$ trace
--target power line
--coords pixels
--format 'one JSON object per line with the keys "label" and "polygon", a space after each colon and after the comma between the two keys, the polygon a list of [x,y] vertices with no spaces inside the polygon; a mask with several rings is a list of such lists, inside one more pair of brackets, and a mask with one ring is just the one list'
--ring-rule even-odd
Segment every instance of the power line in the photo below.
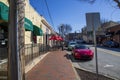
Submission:
{"label": "power line", "polygon": [[55,30],[53,20],[51,15],[50,12],[48,5],[46,0],[44,0],[46,5],[49,16],[53,26],[54,32]]}
{"label": "power line", "polygon": [[41,5],[40,3],[41,7],[40,10],[41,8],[41,15],[44,16],[45,14],[44,10],[43,9],[44,4],[43,6],[42,2],[43,0],[41,0]]}
{"label": "power line", "polygon": [[[47,9],[48,15],[50,18],[50,19],[52,26],[53,30],[56,31],[54,25],[52,17],[50,13],[50,11],[46,0],[40,0],[45,2],[45,5]],[[41,9],[42,14],[41,15],[36,6],[39,6],[37,2],[35,5],[33,5],[34,8],[40,15],[45,16],[44,10]],[[31,0],[31,3],[35,3],[33,2],[32,1],[33,0]],[[35,0],[36,2],[38,1],[36,0]],[[41,7],[43,7],[42,5]],[[41,3],[42,3],[42,2],[41,1]]]}

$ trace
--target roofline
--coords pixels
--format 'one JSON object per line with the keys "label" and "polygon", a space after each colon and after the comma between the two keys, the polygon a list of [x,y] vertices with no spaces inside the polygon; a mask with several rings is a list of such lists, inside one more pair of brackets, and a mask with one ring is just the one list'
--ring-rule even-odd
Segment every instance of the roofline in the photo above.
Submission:
{"label": "roofline", "polygon": [[43,16],[41,22],[45,25],[46,25],[54,34],[55,32],[49,24],[45,19]]}

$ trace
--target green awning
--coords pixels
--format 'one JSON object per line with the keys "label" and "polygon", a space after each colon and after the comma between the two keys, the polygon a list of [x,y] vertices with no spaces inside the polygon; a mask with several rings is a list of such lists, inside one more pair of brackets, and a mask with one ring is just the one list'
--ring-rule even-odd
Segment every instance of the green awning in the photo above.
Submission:
{"label": "green awning", "polygon": [[33,31],[34,35],[41,36],[43,35],[43,33],[42,29],[38,27],[35,25],[33,25]]}
{"label": "green awning", "polygon": [[0,2],[0,19],[3,20],[8,21],[8,19],[9,7],[4,4],[5,3]]}
{"label": "green awning", "polygon": [[25,30],[29,31],[33,31],[33,25],[31,21],[29,19],[25,18],[25,25],[24,23]]}

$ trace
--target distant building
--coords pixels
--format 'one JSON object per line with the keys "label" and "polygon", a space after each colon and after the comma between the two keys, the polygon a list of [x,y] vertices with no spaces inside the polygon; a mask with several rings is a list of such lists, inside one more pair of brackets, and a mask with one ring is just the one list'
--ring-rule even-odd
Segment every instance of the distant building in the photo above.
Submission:
{"label": "distant building", "polygon": [[70,40],[68,41],[74,40],[78,40],[82,39],[82,33],[68,33],[70,34],[66,35],[66,40]]}
{"label": "distant building", "polygon": [[[104,41],[109,40],[114,40],[120,44],[120,28],[119,30],[120,24],[119,23],[112,21],[108,21],[110,22],[106,22],[102,24],[101,24],[100,28],[99,26],[96,32],[96,38],[97,44],[102,44]],[[82,30],[82,34],[83,40],[84,40],[89,43],[88,41],[90,40],[90,35],[89,37],[90,33],[91,35],[92,36],[93,35],[92,31],[90,32],[91,31],[87,31],[87,27],[83,27]],[[91,37],[91,39],[93,38]]]}
{"label": "distant building", "polygon": [[82,38],[86,43],[88,41],[87,32],[87,27],[86,26],[82,28]]}
{"label": "distant building", "polygon": [[[118,40],[119,38],[117,33],[117,36],[116,33],[117,31],[119,34],[118,30],[119,32],[119,28],[120,24],[116,22],[110,21],[109,22],[103,23],[99,29],[98,28],[97,37],[97,41],[101,41],[101,43],[102,43],[107,40],[114,39],[118,42],[120,41]],[[117,37],[116,39],[116,37],[113,37],[113,34],[115,36],[115,34]]]}
{"label": "distant building", "polygon": [[86,13],[86,18],[87,32],[87,39],[88,41],[86,42],[91,42],[92,44],[94,40],[92,39],[94,39],[93,36],[93,31],[97,31],[99,29],[97,28],[101,26],[100,19],[100,13],[96,12],[97,13]]}
{"label": "distant building", "polygon": [[[38,13],[30,4],[29,0],[25,0],[25,20],[24,18],[25,22],[24,26],[25,32],[25,44],[32,44],[32,43],[36,44],[40,43],[41,44],[45,44],[47,43],[48,45],[52,45],[52,41],[49,41],[48,38],[49,38],[48,34],[54,34],[55,32],[52,28],[50,24],[46,21],[44,17],[39,14]],[[7,36],[8,32],[8,23],[9,7],[8,0],[0,0],[0,8],[1,6],[0,13],[0,24],[1,30],[5,33],[3,33],[5,38],[9,39],[8,38],[8,34]],[[47,34],[47,38],[46,36]]]}

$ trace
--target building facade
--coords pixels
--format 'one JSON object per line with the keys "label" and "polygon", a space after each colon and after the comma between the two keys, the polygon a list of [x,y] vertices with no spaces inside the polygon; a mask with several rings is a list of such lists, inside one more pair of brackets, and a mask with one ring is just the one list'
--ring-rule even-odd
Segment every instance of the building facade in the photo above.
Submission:
{"label": "building facade", "polygon": [[[52,28],[52,26],[48,23],[44,17],[39,14],[38,13],[30,4],[29,0],[25,0],[25,11],[24,24],[25,38],[24,36],[25,42],[25,68],[25,72],[29,71],[30,69],[28,71],[28,68],[32,65],[36,65],[33,63],[34,64],[30,63],[29,65],[29,62],[33,61],[33,59],[37,57],[46,52],[47,52],[48,49],[45,47],[50,46],[52,46],[54,42],[49,40],[49,38],[51,35],[52,34],[56,34],[56,33]],[[7,49],[7,43],[9,42],[8,39],[8,35],[9,29],[8,31],[9,24],[8,19],[9,21],[9,7],[8,0],[0,0],[0,42],[2,41],[6,41],[6,46],[4,50],[5,52],[4,53],[5,57],[3,58],[5,59],[9,57],[6,55],[5,54],[9,54],[7,52],[8,47]],[[4,57],[0,55],[0,59],[1,59]],[[0,53],[1,55],[1,51],[3,53],[0,48]]]}
{"label": "building facade", "polygon": [[[36,43],[45,44],[45,40],[47,43],[48,41],[48,40],[46,41],[46,38],[42,37],[45,36],[47,33],[47,35],[50,34],[55,33],[51,26],[49,24],[45,19],[44,17],[39,14],[38,13],[34,8],[30,5],[29,0],[25,0],[25,20],[24,18],[25,22],[25,28],[24,26],[25,30],[25,44],[29,44]],[[0,0],[1,13],[0,18],[0,22],[1,26],[4,25],[2,26],[6,26],[6,29],[3,29],[3,31],[5,32],[9,32],[8,31],[4,31],[5,30],[8,30],[8,25],[5,25],[5,23],[8,23],[8,17],[9,7],[8,0]],[[51,43],[48,44],[51,45]],[[4,27],[2,27],[0,27],[2,28]],[[5,33],[6,34],[8,33]]]}

